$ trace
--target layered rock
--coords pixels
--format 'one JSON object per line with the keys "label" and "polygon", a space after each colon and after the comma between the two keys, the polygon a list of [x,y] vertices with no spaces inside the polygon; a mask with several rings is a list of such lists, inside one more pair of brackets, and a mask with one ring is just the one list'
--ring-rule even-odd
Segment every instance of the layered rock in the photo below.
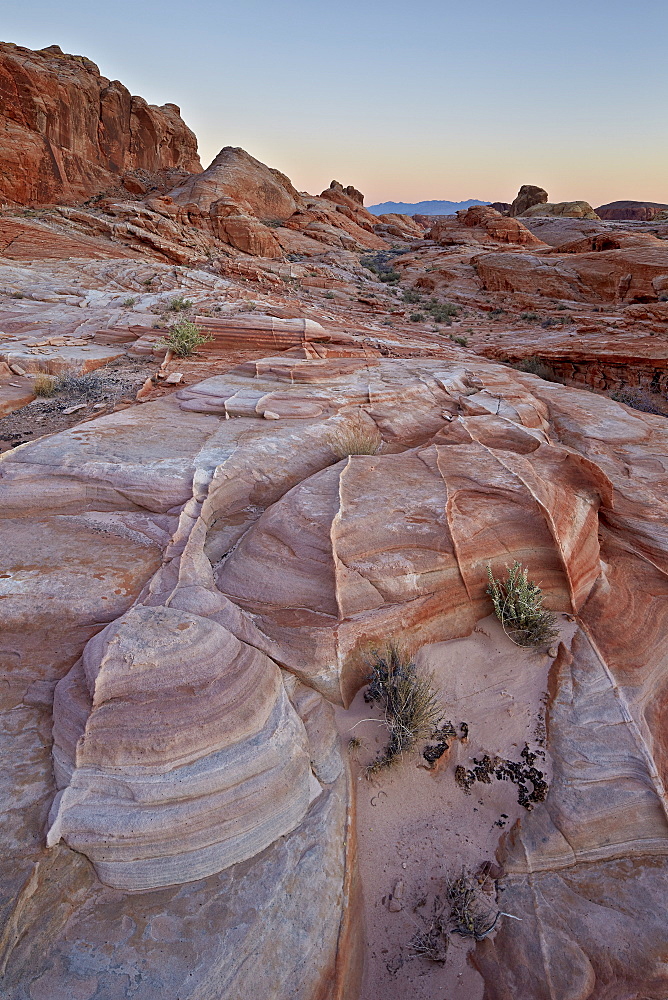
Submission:
{"label": "layered rock", "polygon": [[[624,912],[638,913],[651,870],[657,887],[665,876],[666,835],[657,779],[666,754],[659,726],[665,667],[660,608],[665,567],[665,487],[653,470],[666,448],[660,419],[451,350],[433,358],[269,358],[158,401],[35,443],[1,459],[4,510],[29,533],[46,511],[63,511],[49,521],[48,560],[86,515],[97,531],[83,539],[93,567],[104,557],[135,568],[134,580],[98,627],[107,594],[92,591],[75,553],[61,571],[68,606],[82,606],[82,627],[43,641],[48,615],[30,630],[17,621],[11,648],[22,664],[11,710],[48,719],[49,683],[59,678],[54,715],[54,762],[62,795],[57,798],[48,771],[49,724],[24,744],[29,728],[13,734],[14,767],[6,773],[13,831],[9,894],[5,989],[10,1000],[47,994],[53,982],[78,984],[85,967],[91,988],[114,991],[128,966],[141,971],[136,995],[151,1000],[158,990],[177,993],[192,972],[202,990],[242,996],[270,978],[277,996],[355,995],[344,974],[352,965],[344,916],[351,896],[351,857],[345,853],[346,794],[326,700],[347,702],[363,680],[367,648],[399,635],[418,644],[467,634],[487,610],[486,571],[518,558],[541,583],[552,607],[577,613],[585,637],[573,646],[573,665],[562,655],[553,673],[549,747],[555,755],[555,796],[515,833],[525,847],[507,855],[509,912],[519,916],[475,957],[491,997],[506,997],[511,982],[541,999],[546,981],[593,998],[615,981],[616,971],[601,963],[596,899],[607,897],[625,864]],[[629,991],[665,986],[655,955],[660,931],[652,925],[624,971]],[[336,460],[336,445],[362,421],[382,431],[383,451]],[[570,898],[578,944],[568,943],[553,910],[528,919],[538,890]],[[142,523],[147,534],[169,524],[170,541],[158,533],[152,562],[138,566],[131,552]],[[28,810],[21,796],[23,767],[40,760]],[[19,581],[21,605],[41,598],[39,574]],[[52,836],[72,845],[43,848],[43,822],[53,797]],[[595,890],[563,895],[574,879]],[[156,892],[148,887],[174,880],[180,885]],[[91,861],[113,893],[96,879],[84,856]],[[109,942],[110,919],[124,932]],[[43,667],[25,653],[40,648]],[[82,660],[67,671],[89,638]],[[537,951],[540,938],[558,943]]]}
{"label": "layered rock", "polygon": [[517,219],[504,216],[491,206],[473,206],[468,209],[459,212],[453,217],[445,217],[434,224],[429,232],[428,237],[444,245],[459,244],[463,242],[478,243],[505,243],[534,246],[542,246],[542,241],[532,233]]}
{"label": "layered rock", "polygon": [[517,292],[580,301],[635,302],[656,302],[668,286],[668,254],[657,239],[656,244],[610,249],[585,253],[551,253],[547,255],[521,254],[491,252],[477,257],[472,261],[486,289],[499,291]]}
{"label": "layered rock", "polygon": [[47,842],[51,847],[61,839],[94,862],[100,880],[119,889],[145,889],[197,880],[251,857],[296,827],[304,816],[311,797],[308,746],[303,726],[289,703],[277,666],[257,651],[245,646],[216,623],[169,608],[136,608],[90,641],[81,660],[55,690],[54,760],[57,785],[63,790],[53,805]]}
{"label": "layered rock", "polygon": [[80,201],[120,184],[125,174],[138,170],[151,174],[172,169],[191,172],[201,171],[196,138],[182,120],[177,105],[151,106],[140,97],[133,97],[119,81],[108,81],[90,59],[64,54],[57,45],[36,52],[10,43],[0,44],[0,93],[2,97],[0,172],[0,198],[6,202],[30,205],[59,202],[68,203]]}

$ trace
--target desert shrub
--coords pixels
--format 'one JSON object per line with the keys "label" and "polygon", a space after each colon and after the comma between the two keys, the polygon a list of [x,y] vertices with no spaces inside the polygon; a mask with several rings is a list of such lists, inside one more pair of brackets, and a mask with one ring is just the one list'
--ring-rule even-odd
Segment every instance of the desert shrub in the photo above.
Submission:
{"label": "desert shrub", "polygon": [[547,381],[556,382],[560,382],[553,368],[537,357],[532,356],[510,365],[518,371],[533,374]]}
{"label": "desert shrub", "polygon": [[563,324],[563,321],[564,320],[552,317],[548,317],[541,322],[541,327],[546,329],[555,326]]}
{"label": "desert shrub", "polygon": [[392,643],[384,653],[374,652],[365,699],[368,703],[376,703],[383,711],[385,724],[389,733],[389,740],[386,746],[367,769],[367,774],[371,775],[400,761],[404,755],[412,752],[420,740],[428,739],[434,734],[442,717],[442,712],[434,685],[433,675],[426,673],[418,673],[415,662]]}
{"label": "desert shrub", "polygon": [[170,300],[168,307],[169,311],[177,312],[186,310],[192,307],[192,301],[180,296],[178,296]]}
{"label": "desert shrub", "polygon": [[98,376],[90,374],[86,375],[80,375],[64,374],[58,379],[56,388],[59,393],[90,399],[94,399],[98,397],[100,393],[100,380]]}
{"label": "desert shrub", "polygon": [[166,336],[156,342],[156,346],[171,350],[176,356],[181,358],[190,357],[200,345],[214,340],[213,336],[202,334],[199,328],[191,322],[185,320],[171,326]]}
{"label": "desert shrub", "polygon": [[129,297],[124,300],[123,299],[122,305],[125,307],[132,307],[136,304],[136,300],[137,301],[135,297]]}
{"label": "desert shrub", "polygon": [[442,303],[435,299],[431,299],[426,307],[435,322],[438,323],[444,322],[450,324],[452,320],[460,311],[458,307],[451,303]]}
{"label": "desert shrub", "polygon": [[334,299],[335,297],[333,292],[328,290],[324,293],[324,297],[327,299]]}
{"label": "desert shrub", "polygon": [[497,318],[501,316],[506,314],[506,310],[502,308],[498,307],[491,309],[489,315]]}
{"label": "desert shrub", "polygon": [[535,322],[539,321],[539,315],[534,312],[525,312],[520,315],[520,319],[526,322]]}
{"label": "desert shrub", "polygon": [[411,322],[422,322],[425,320],[425,316],[422,312],[411,313],[409,318]]}
{"label": "desert shrub", "polygon": [[331,435],[329,441],[330,446],[335,455],[340,459],[353,455],[376,455],[382,444],[382,436],[376,427],[370,423],[364,423],[360,419],[352,424],[345,426],[339,426]]}
{"label": "desert shrub", "polygon": [[624,404],[639,411],[651,414],[666,416],[667,414],[666,409],[662,409],[657,405],[661,397],[655,401],[650,393],[638,387],[639,388],[626,388],[614,391],[610,394],[610,398],[616,401]]}
{"label": "desert shrub", "polygon": [[410,304],[414,304],[418,303],[422,301],[423,296],[416,292],[412,290],[408,289],[403,291],[403,301]]}
{"label": "desert shrub", "polygon": [[35,377],[33,384],[33,390],[35,394],[40,397],[49,397],[53,396],[56,390],[56,380],[50,376],[39,372]]}
{"label": "desert shrub", "polygon": [[494,577],[489,565],[487,569],[489,584],[487,592],[492,598],[495,613],[508,637],[518,646],[533,647],[548,643],[559,635],[554,614],[542,607],[543,597],[540,587],[528,579],[528,570],[516,561],[509,569],[506,582]]}
{"label": "desert shrub", "polygon": [[468,338],[462,335],[459,336],[455,335],[451,335],[450,338],[451,340],[459,345],[464,347],[468,346]]}
{"label": "desert shrub", "polygon": [[381,281],[381,282],[394,284],[400,281],[401,275],[399,272],[393,269],[385,271],[381,271],[378,275]]}
{"label": "desert shrub", "polygon": [[360,261],[361,265],[373,273],[384,283],[396,284],[401,279],[401,274],[393,268],[390,262],[393,255],[381,252],[374,255],[361,258]]}

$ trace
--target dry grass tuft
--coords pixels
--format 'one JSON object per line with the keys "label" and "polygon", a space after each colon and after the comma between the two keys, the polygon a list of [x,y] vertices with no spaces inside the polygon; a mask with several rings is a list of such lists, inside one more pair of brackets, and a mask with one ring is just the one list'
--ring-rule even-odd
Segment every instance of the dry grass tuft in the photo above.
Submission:
{"label": "dry grass tuft", "polygon": [[382,444],[382,438],[380,433],[370,420],[363,422],[361,417],[352,424],[337,428],[331,435],[329,441],[330,446],[335,455],[340,459],[353,455],[376,455]]}
{"label": "dry grass tuft", "polygon": [[508,571],[507,581],[503,581],[494,577],[489,565],[487,569],[489,584],[487,593],[491,596],[495,612],[506,634],[516,645],[524,647],[536,647],[550,642],[558,636],[555,615],[542,607],[543,595],[539,586],[528,580],[528,570],[516,561]]}
{"label": "dry grass tuft", "polygon": [[40,397],[50,397],[54,395],[56,390],[56,380],[52,377],[42,373],[40,373],[35,376],[33,384],[33,390],[35,394]]}
{"label": "dry grass tuft", "polygon": [[442,710],[438,702],[432,674],[418,674],[414,661],[400,651],[396,645],[390,645],[384,654],[374,653],[369,684],[365,697],[368,703],[377,703],[383,710],[385,723],[389,732],[389,743],[366,769],[368,778],[384,768],[392,766],[414,750],[418,741],[432,737],[442,718]]}
{"label": "dry grass tuft", "polygon": [[482,940],[492,932],[498,920],[500,913],[495,903],[494,897],[490,898],[484,891],[486,879],[480,881],[463,870],[461,875],[448,883],[447,894],[451,909],[450,919],[454,932],[473,938],[478,941]]}

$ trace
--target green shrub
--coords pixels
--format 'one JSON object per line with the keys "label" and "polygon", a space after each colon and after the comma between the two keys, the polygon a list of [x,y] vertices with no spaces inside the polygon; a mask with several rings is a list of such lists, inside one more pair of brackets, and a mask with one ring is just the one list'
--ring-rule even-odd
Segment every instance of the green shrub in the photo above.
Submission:
{"label": "green shrub", "polygon": [[454,335],[450,335],[450,339],[454,342],[463,347],[468,347],[468,338],[462,335],[458,336]]}
{"label": "green shrub", "polygon": [[538,314],[534,312],[525,312],[520,315],[520,320],[527,322],[537,322],[540,318]]}
{"label": "green shrub", "polygon": [[122,305],[125,307],[133,307],[136,303],[137,299],[133,297],[129,297],[124,300],[123,299]]}
{"label": "green shrub", "polygon": [[419,313],[412,313],[409,318],[411,322],[424,322],[426,316],[422,313],[418,312]]}
{"label": "green shrub", "polygon": [[508,571],[507,581],[503,581],[494,577],[489,564],[487,570],[489,584],[487,592],[492,598],[495,613],[505,633],[516,645],[524,647],[533,647],[548,643],[559,635],[554,614],[542,607],[543,595],[539,586],[528,580],[528,570],[516,561]]}
{"label": "green shrub", "polygon": [[329,299],[334,299],[335,297],[333,292],[328,290],[324,294],[324,298]]}
{"label": "green shrub", "polygon": [[156,342],[156,346],[163,347],[167,350],[172,350],[175,355],[182,358],[190,357],[199,346],[215,339],[210,335],[203,335],[196,325],[188,321],[182,321],[171,326],[166,336]]}
{"label": "green shrub", "polygon": [[400,281],[401,275],[399,272],[393,269],[385,271],[381,271],[378,275],[381,282],[386,283],[394,284]]}
{"label": "green shrub", "polygon": [[415,304],[421,302],[423,298],[423,296],[416,292],[412,290],[408,289],[403,291],[403,301],[410,304]]}
{"label": "green shrub", "polygon": [[191,308],[193,304],[191,300],[186,299],[181,296],[179,296],[172,299],[168,306],[168,310],[176,312],[183,311]]}
{"label": "green shrub", "polygon": [[453,318],[459,314],[459,308],[451,303],[442,303],[435,299],[431,299],[426,307],[435,322],[438,323],[444,322],[450,324]]}
{"label": "green shrub", "polygon": [[396,645],[390,644],[384,654],[374,652],[365,700],[380,705],[389,734],[388,744],[377,756],[375,760],[366,770],[369,776],[400,761],[404,755],[413,752],[419,740],[431,738],[442,718],[432,674],[418,674],[414,660],[402,653]]}

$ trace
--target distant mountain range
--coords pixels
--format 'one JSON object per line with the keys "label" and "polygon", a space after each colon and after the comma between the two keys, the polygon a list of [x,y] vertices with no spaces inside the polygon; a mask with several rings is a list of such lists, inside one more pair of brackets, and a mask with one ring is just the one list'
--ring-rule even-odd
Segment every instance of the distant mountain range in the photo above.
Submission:
{"label": "distant mountain range", "polygon": [[424,201],[417,203],[387,202],[367,207],[369,212],[378,216],[385,214],[403,214],[412,215],[416,214],[431,215],[454,215],[457,211],[477,205],[491,204],[489,202],[473,199],[459,202],[443,200]]}

